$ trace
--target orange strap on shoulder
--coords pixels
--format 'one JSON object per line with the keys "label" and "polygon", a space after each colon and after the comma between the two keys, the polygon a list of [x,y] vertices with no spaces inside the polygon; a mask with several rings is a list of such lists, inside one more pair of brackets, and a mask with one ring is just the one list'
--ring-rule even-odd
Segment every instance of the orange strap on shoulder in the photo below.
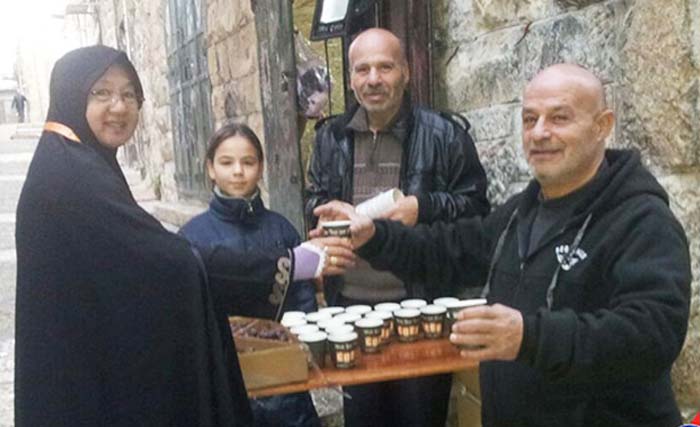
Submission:
{"label": "orange strap on shoulder", "polygon": [[54,132],[68,139],[79,143],[81,142],[78,136],[67,126],[58,122],[49,121],[45,123],[43,130],[47,131]]}

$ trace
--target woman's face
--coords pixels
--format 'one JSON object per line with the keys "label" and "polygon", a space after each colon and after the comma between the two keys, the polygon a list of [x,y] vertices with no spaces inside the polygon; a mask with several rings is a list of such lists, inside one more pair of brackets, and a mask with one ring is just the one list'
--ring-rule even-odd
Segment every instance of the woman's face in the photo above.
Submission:
{"label": "woman's face", "polygon": [[214,160],[206,162],[209,176],[225,194],[234,197],[251,197],[255,192],[263,172],[263,162],[259,158],[253,144],[244,137],[239,135],[235,135],[224,140],[218,147],[215,152]]}
{"label": "woman's face", "polygon": [[139,108],[138,99],[135,88],[129,77],[128,73],[120,66],[114,65],[109,68],[93,85],[88,95],[86,118],[91,130],[102,145],[116,149],[127,142],[133,134],[138,121]]}

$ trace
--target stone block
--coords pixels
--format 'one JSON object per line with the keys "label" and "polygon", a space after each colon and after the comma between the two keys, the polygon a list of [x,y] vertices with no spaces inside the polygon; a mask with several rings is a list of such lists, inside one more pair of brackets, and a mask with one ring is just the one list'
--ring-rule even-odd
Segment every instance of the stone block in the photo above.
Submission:
{"label": "stone block", "polygon": [[697,274],[700,270],[700,173],[664,175],[659,180],[669,194],[671,208],[683,226],[687,235],[689,243],[692,267],[695,277],[692,286],[692,300],[688,334],[685,341],[684,349],[674,365],[672,373],[674,387],[679,405],[689,410],[698,410],[697,404],[700,400],[700,356],[697,350],[700,346],[700,279]]}
{"label": "stone block", "polygon": [[555,0],[556,5],[562,8],[581,8],[586,7],[592,4],[601,2],[603,0]]}
{"label": "stone block", "polygon": [[215,117],[215,121],[225,121],[234,119],[238,117],[242,117],[255,112],[261,111],[260,90],[259,78],[257,74],[252,74],[229,82],[220,86],[212,88],[212,106]]}
{"label": "stone block", "polygon": [[161,201],[167,202],[178,201],[177,185],[175,179],[176,166],[174,161],[164,163],[162,171],[158,176],[158,184],[157,188],[159,188]]}
{"label": "stone block", "polygon": [[246,123],[256,134],[259,138],[262,144],[264,151],[266,152],[265,136],[264,127],[264,120],[263,115],[261,111],[257,111],[252,113],[248,115],[246,119]]}
{"label": "stone block", "polygon": [[230,1],[220,1],[211,1],[207,6],[207,22],[205,28],[207,28],[206,36],[209,43],[217,43],[226,38],[236,29],[237,25],[239,8],[233,7]]}
{"label": "stone block", "polygon": [[225,41],[228,53],[228,59],[230,64],[231,78],[236,79],[246,75],[256,73],[258,68],[257,57],[257,36],[255,26],[251,24],[240,28],[235,34],[235,36],[231,37]]}
{"label": "stone block", "polygon": [[207,58],[208,70],[210,82],[213,87],[221,85],[223,82],[221,78],[220,71],[219,56],[218,58],[217,50],[215,46],[208,46],[207,51]]}
{"label": "stone block", "polygon": [[642,0],[633,3],[622,24],[620,41],[621,95],[622,104],[620,110],[624,125],[621,137],[653,156],[654,162],[673,170],[683,170],[689,167],[697,167],[700,163],[700,125],[698,121],[698,100],[700,93],[698,82],[698,65],[692,61],[692,49],[690,37],[694,31],[688,26],[691,21],[688,15],[687,0],[669,0],[660,8],[658,2]]}
{"label": "stone block", "polygon": [[519,22],[523,23],[535,21],[543,18],[553,11],[551,2],[547,0],[471,0],[472,8],[475,18],[475,23],[485,31],[496,29],[508,25],[512,25]]}
{"label": "stone block", "polygon": [[519,100],[523,85],[521,75],[522,66],[517,43],[522,34],[522,28],[511,28],[484,35],[469,43],[459,45],[456,51],[447,58],[436,61],[436,77],[438,82],[442,81],[444,85],[438,96],[442,98],[440,102],[441,107],[455,111],[462,111],[483,108],[493,105],[510,103]]}
{"label": "stone block", "polygon": [[[471,1],[457,0],[434,0],[432,14],[433,18],[433,36],[435,49],[444,49],[448,47],[454,47],[460,43],[473,41],[478,34],[478,30],[475,25]],[[437,56],[443,56],[440,52]]]}
{"label": "stone block", "polygon": [[[700,367],[700,357],[697,351],[700,346],[700,334],[697,328],[691,328],[686,338],[684,349],[674,365],[672,371],[672,380],[677,402],[683,412],[693,414],[697,413],[700,400],[700,375],[697,374]],[[696,316],[690,322],[691,325],[700,322],[700,317]],[[700,297],[696,292],[695,298]]]}
{"label": "stone block", "polygon": [[696,0],[688,1],[688,6],[690,23],[690,27],[692,32],[691,37],[693,53],[693,60],[695,64],[700,64],[700,1]]}
{"label": "stone block", "polygon": [[252,10],[252,1],[256,0],[236,0],[238,13],[237,25],[240,27],[246,26],[250,23],[255,23],[254,14]]}
{"label": "stone block", "polygon": [[225,84],[231,80],[231,60],[229,57],[229,53],[227,44],[223,41],[215,44],[215,49],[217,58],[216,62],[218,66],[217,70],[218,76],[219,81]]}
{"label": "stone block", "polygon": [[604,83],[615,81],[617,52],[616,47],[617,34],[616,29],[620,18],[616,0],[572,13],[562,15],[552,19],[532,24],[521,43],[522,67],[524,81],[528,81],[540,70],[550,65],[563,62],[576,63],[585,67],[601,78]]}
{"label": "stone block", "polygon": [[487,196],[494,206],[502,204],[510,197],[522,189],[524,183],[530,179],[528,167],[522,153],[520,137],[511,137],[502,139],[483,142],[476,145],[489,182]]}
{"label": "stone block", "polygon": [[214,117],[214,121],[218,123],[224,121],[227,117],[226,118],[225,107],[226,97],[228,92],[225,85],[220,85],[212,88],[211,99],[211,110]]}
{"label": "stone block", "polygon": [[516,123],[522,119],[520,115],[521,109],[520,104],[506,104],[469,111],[466,116],[471,125],[471,133],[476,143],[479,144],[487,141],[512,137],[520,138],[520,134],[515,134],[516,130]]}

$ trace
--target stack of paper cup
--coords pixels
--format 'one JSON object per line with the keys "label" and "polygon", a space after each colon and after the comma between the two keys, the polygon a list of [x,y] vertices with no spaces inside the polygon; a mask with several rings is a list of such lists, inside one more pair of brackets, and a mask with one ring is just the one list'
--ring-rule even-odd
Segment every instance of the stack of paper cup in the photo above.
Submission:
{"label": "stack of paper cup", "polygon": [[382,217],[387,212],[394,206],[395,202],[404,197],[404,195],[397,187],[382,193],[357,205],[355,209],[356,212],[374,219]]}

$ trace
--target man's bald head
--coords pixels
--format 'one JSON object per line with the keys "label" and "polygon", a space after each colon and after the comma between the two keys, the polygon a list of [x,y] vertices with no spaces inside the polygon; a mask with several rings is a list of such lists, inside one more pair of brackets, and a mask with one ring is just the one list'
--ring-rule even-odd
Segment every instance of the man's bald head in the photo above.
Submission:
{"label": "man's bald head", "polygon": [[372,28],[361,33],[357,36],[350,46],[348,55],[350,64],[350,85],[359,103],[367,113],[371,130],[380,130],[390,123],[398,112],[410,77],[405,55],[399,39],[392,33],[384,29]]}
{"label": "man's bald head", "polygon": [[390,31],[380,28],[370,28],[360,33],[353,41],[350,45],[348,52],[348,57],[351,68],[358,53],[366,50],[370,47],[378,48],[390,55],[395,59],[400,66],[407,67],[407,61],[400,39]]}
{"label": "man's bald head", "polygon": [[589,71],[577,65],[569,64],[557,64],[542,70],[526,86],[523,101],[523,150],[534,176],[540,184],[543,195],[547,198],[561,197],[583,186],[594,177],[604,157],[606,139],[612,130],[614,123],[614,113],[606,108],[605,95],[601,81]]}
{"label": "man's bald head", "polygon": [[567,63],[562,63],[550,66],[540,71],[527,85],[525,89],[525,97],[531,92],[545,86],[564,82],[575,90],[582,96],[583,100],[590,102],[590,107],[598,111],[602,111],[607,108],[606,103],[605,91],[602,82],[598,77],[588,70],[580,65]]}

